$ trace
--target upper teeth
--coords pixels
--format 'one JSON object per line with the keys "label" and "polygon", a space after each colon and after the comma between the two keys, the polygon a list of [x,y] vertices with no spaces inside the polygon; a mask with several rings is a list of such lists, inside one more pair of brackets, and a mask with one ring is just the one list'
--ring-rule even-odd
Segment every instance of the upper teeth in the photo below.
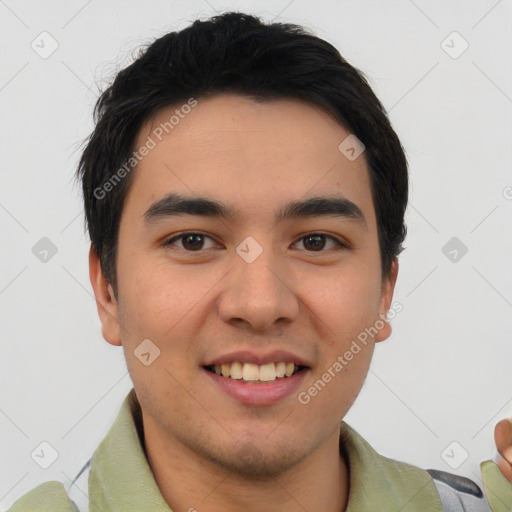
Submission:
{"label": "upper teeth", "polygon": [[279,377],[290,377],[294,372],[296,367],[294,363],[287,363],[283,362],[271,363],[260,365],[252,363],[248,363],[232,362],[234,363],[215,364],[215,374],[236,379],[242,379],[245,381],[272,381]]}

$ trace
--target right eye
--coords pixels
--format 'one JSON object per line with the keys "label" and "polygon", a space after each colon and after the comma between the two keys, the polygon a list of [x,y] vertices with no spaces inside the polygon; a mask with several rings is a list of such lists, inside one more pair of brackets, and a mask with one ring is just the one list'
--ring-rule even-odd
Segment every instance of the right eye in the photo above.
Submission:
{"label": "right eye", "polygon": [[199,232],[184,232],[176,235],[164,242],[163,246],[172,246],[177,241],[181,241],[181,247],[178,247],[178,249],[188,252],[200,252],[204,247],[205,239],[209,239],[213,241],[211,237]]}

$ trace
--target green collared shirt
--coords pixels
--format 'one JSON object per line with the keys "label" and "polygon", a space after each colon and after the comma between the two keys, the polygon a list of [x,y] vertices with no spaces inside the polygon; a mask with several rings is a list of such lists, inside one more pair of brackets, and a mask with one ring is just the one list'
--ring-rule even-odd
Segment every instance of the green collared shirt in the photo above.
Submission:
{"label": "green collared shirt", "polygon": [[[133,388],[125,398],[115,422],[93,455],[88,482],[89,512],[172,512],[160,493],[141,444],[142,426],[141,410]],[[340,450],[348,461],[350,484],[350,490],[346,512],[443,512],[438,492],[431,477],[426,471],[412,465],[390,459],[379,454],[351,427],[342,420],[340,431]],[[8,512],[78,512],[78,508],[69,497],[62,482],[50,481],[40,485],[18,499]],[[486,495],[493,512],[512,512],[512,486],[501,473],[497,465],[490,460],[480,464]]]}

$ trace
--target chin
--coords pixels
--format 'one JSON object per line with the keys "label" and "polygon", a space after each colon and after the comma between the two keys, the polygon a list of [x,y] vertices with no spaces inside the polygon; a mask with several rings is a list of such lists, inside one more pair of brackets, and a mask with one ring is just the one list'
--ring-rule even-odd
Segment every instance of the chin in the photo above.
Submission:
{"label": "chin", "polygon": [[254,443],[248,442],[243,445],[234,453],[227,454],[225,453],[219,454],[203,453],[208,459],[216,465],[227,471],[245,479],[258,480],[266,480],[273,479],[285,473],[297,465],[306,457],[306,453],[302,454],[295,450],[293,451],[288,450],[284,447],[268,446],[260,450]]}

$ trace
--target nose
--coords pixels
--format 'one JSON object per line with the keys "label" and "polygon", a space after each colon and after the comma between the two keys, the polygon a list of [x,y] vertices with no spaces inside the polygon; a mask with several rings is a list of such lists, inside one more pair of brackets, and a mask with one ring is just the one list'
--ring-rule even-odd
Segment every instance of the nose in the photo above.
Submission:
{"label": "nose", "polygon": [[300,301],[294,290],[289,276],[282,264],[280,265],[272,250],[266,249],[250,264],[235,254],[235,267],[224,282],[224,288],[218,304],[219,315],[223,321],[248,330],[267,333],[275,329],[279,329],[285,324],[291,323],[298,317],[300,306]]}

